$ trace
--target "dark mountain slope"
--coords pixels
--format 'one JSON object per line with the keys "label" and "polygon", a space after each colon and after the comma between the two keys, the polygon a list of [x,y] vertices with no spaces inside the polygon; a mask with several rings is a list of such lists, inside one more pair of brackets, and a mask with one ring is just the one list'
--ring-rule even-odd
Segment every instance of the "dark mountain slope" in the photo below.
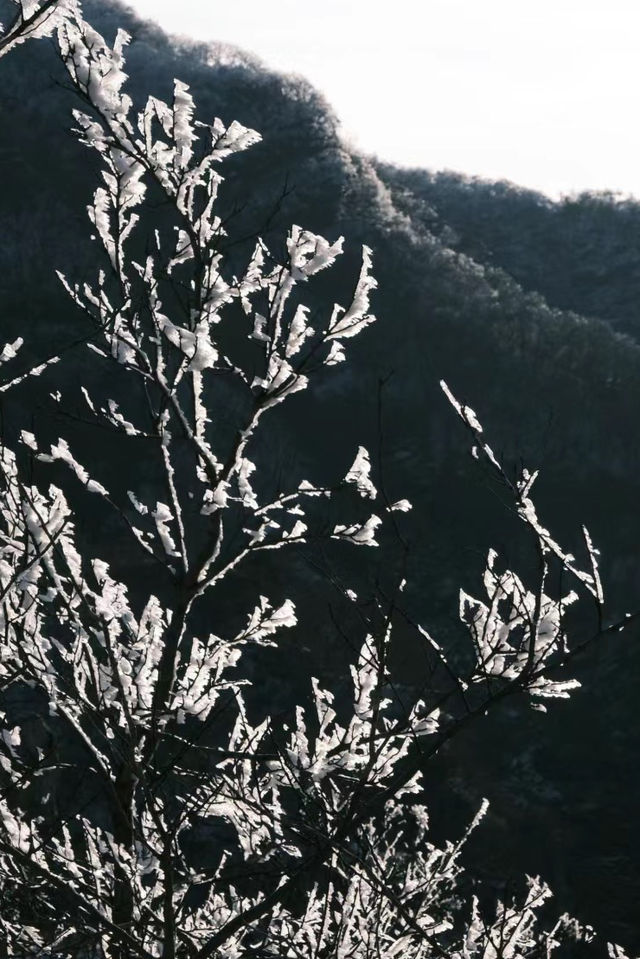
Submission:
{"label": "dark mountain slope", "polygon": [[389,187],[396,205],[460,250],[477,259],[503,268],[526,289],[541,292],[553,306],[607,319],[618,330],[640,337],[640,204],[632,199],[609,193],[582,193],[554,202],[545,196],[504,181],[492,182],[449,172],[434,173],[417,169],[401,169],[380,162],[376,168]]}

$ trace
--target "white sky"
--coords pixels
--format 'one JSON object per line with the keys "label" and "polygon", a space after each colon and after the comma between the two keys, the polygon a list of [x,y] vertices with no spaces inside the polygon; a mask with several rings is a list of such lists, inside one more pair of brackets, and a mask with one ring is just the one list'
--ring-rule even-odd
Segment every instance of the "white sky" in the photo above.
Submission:
{"label": "white sky", "polygon": [[363,150],[400,164],[452,169],[491,178],[504,178],[553,194],[582,189],[612,189],[640,196],[640,0],[385,0],[127,0],[139,14],[158,21],[167,31],[233,43],[259,56],[271,68],[305,75],[328,99],[341,120],[347,140]]}

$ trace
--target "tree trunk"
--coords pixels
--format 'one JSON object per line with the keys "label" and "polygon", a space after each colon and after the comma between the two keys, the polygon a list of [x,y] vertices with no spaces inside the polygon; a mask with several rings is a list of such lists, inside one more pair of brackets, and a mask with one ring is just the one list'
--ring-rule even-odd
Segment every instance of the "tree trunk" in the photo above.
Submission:
{"label": "tree trunk", "polygon": [[[133,764],[133,751],[131,750],[128,758],[124,761],[116,778],[115,788],[117,800],[114,812],[114,842],[133,852],[134,833],[133,828],[133,807],[135,786],[137,781]],[[113,906],[113,922],[128,932],[132,932],[134,905],[133,891],[130,880],[124,871],[119,866],[116,870]],[[114,959],[129,959],[130,954],[126,946],[119,944],[114,947]]]}

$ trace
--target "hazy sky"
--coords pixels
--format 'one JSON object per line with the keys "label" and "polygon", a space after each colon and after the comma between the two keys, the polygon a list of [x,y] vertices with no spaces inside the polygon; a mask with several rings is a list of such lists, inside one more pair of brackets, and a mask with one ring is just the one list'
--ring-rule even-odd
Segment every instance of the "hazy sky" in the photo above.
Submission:
{"label": "hazy sky", "polygon": [[554,194],[580,189],[613,189],[640,196],[640,0],[348,0],[128,0],[139,13],[154,19],[170,31],[233,43],[258,55],[270,68],[303,74],[325,95],[342,121],[344,135],[359,148],[400,164],[453,169],[492,178],[504,178]]}

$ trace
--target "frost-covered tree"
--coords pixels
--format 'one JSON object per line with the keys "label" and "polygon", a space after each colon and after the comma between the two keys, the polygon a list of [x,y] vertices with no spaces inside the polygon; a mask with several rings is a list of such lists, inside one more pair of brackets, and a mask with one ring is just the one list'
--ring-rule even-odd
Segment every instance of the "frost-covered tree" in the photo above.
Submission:
{"label": "frost-covered tree", "polygon": [[[425,694],[407,701],[395,684],[390,653],[404,582],[389,596],[363,605],[349,586],[342,597],[358,611],[361,623],[348,694],[308,677],[312,704],[274,717],[248,703],[255,650],[279,646],[298,621],[293,599],[264,587],[230,617],[238,628],[217,628],[211,599],[229,593],[231,577],[257,554],[335,539],[349,548],[376,547],[381,529],[411,507],[377,489],[369,451],[358,447],[351,467],[330,486],[310,480],[274,483],[264,450],[281,406],[346,359],[349,342],[375,320],[370,311],[372,253],[365,246],[351,301],[319,312],[304,304],[304,291],[341,256],[342,246],[293,225],[280,251],[257,239],[241,270],[217,203],[223,162],[259,142],[259,134],[238,124],[198,122],[189,89],[177,80],[170,104],[151,96],[138,112],[124,90],[126,34],[120,33],[112,47],[65,4],[57,42],[80,107],[74,114],[77,135],[100,160],[102,177],[88,210],[102,258],[92,279],[61,278],[87,324],[87,362],[101,371],[78,385],[87,416],[128,443],[130,469],[107,489],[99,462],[84,462],[65,437],[45,442],[36,427],[0,450],[0,682],[4,698],[28,690],[37,721],[20,726],[7,708],[0,721],[0,925],[6,956],[89,957],[355,957],[505,957],[547,955],[568,940],[589,940],[592,932],[565,916],[546,919],[547,885],[530,877],[511,898],[492,902],[462,866],[463,839],[438,846],[430,838],[423,770],[452,735],[511,695],[525,695],[538,710],[579,684],[560,670],[589,642],[625,624],[605,625],[596,551],[586,530],[584,564],[564,550],[540,522],[531,497],[534,473],[511,480],[489,447],[474,412],[442,387],[473,439],[473,451],[505,484],[538,558],[537,576],[528,584],[490,551],[479,599],[460,592],[460,617],[468,632],[468,657],[457,657],[416,625],[431,671]],[[127,581],[88,549],[74,506],[78,493],[119,518],[140,555],[139,574]],[[571,642],[564,610],[582,597],[594,603],[599,617],[592,636]],[[3,348],[3,393],[45,369],[11,375],[20,340]],[[336,517],[328,508],[343,509],[345,489],[359,498],[365,511]],[[83,789],[70,797],[64,786],[79,770]],[[42,4],[21,10],[14,36]],[[67,398],[54,388],[51,400],[63,407]],[[468,833],[487,811],[483,803]],[[43,479],[51,467],[58,484]]]}
{"label": "frost-covered tree", "polygon": [[30,39],[46,37],[51,36],[66,17],[77,14],[77,5],[76,0],[11,0],[12,5],[16,8],[13,12],[8,23],[0,25],[0,58],[16,46]]}

